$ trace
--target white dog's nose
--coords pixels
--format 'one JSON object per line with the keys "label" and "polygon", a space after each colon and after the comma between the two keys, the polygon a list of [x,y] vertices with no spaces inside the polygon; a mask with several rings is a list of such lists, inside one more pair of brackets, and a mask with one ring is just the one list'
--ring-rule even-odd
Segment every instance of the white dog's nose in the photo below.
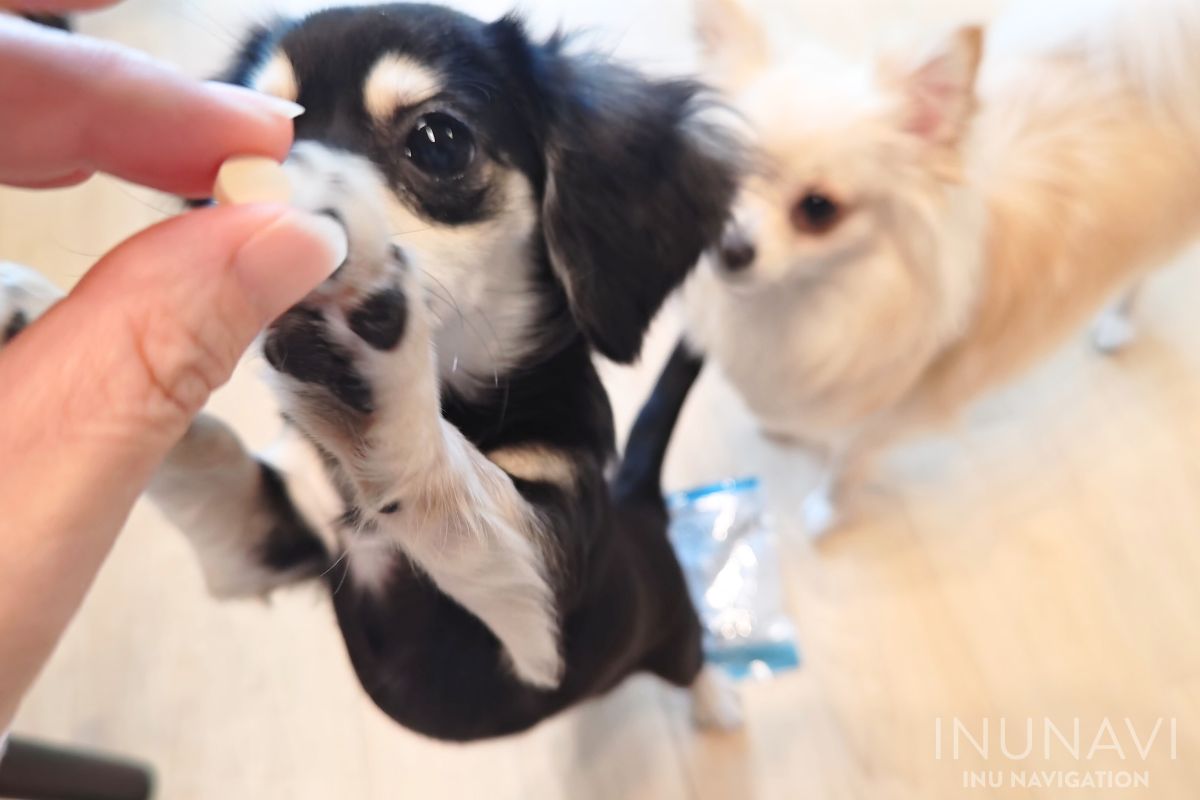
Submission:
{"label": "white dog's nose", "polygon": [[718,248],[718,253],[722,267],[731,272],[740,272],[751,266],[757,257],[756,247],[749,237],[743,231],[736,227],[730,227],[723,236]]}

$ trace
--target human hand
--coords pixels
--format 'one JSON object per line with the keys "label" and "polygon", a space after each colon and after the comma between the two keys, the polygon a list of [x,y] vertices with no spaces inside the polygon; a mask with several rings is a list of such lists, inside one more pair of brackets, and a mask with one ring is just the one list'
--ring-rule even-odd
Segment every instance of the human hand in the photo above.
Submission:
{"label": "human hand", "polygon": [[[152,472],[263,327],[320,283],[345,258],[345,235],[334,222],[280,206],[259,205],[194,211],[163,223],[127,241],[100,260],[69,296],[0,351],[0,624],[0,731],[64,628]],[[281,159],[290,148],[295,107],[236,88],[195,82],[151,60],[116,47],[0,18],[0,182],[29,187],[64,186],[100,171],[169,192],[200,197],[210,192],[220,162],[233,155],[256,154]],[[105,5],[97,0],[18,0],[25,10],[52,11]]]}

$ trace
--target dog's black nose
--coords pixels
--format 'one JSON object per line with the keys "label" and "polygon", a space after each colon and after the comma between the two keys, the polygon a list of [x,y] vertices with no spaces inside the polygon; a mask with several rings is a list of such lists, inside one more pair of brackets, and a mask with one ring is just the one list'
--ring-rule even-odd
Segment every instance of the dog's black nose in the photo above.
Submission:
{"label": "dog's black nose", "polygon": [[752,265],[756,258],[756,249],[753,243],[743,234],[739,232],[730,232],[723,237],[719,249],[719,253],[723,266],[731,272],[741,271]]}

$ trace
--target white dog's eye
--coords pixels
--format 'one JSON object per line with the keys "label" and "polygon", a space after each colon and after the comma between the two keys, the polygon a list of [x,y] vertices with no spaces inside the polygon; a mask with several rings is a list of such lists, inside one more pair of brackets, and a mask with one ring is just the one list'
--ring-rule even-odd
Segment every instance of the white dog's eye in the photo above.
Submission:
{"label": "white dog's eye", "polygon": [[791,216],[793,225],[797,230],[805,233],[822,234],[831,230],[840,222],[843,212],[842,206],[835,200],[827,195],[817,192],[809,192],[800,199],[794,207]]}
{"label": "white dog's eye", "polygon": [[421,171],[435,177],[447,177],[462,175],[474,160],[476,149],[473,135],[464,123],[445,113],[435,112],[420,117],[406,139],[404,155]]}

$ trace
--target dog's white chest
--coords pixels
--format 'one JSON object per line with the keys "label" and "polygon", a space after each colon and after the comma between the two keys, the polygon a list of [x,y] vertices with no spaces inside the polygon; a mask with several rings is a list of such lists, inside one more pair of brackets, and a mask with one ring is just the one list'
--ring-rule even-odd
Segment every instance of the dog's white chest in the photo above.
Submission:
{"label": "dog's white chest", "polygon": [[768,433],[823,442],[838,437],[899,400],[937,350],[936,336],[920,314],[910,314],[899,325],[895,316],[884,312],[889,298],[877,292],[848,293],[835,286],[816,290],[785,289],[748,295],[732,291],[706,269],[687,286],[686,303],[690,336],[717,363]]}

